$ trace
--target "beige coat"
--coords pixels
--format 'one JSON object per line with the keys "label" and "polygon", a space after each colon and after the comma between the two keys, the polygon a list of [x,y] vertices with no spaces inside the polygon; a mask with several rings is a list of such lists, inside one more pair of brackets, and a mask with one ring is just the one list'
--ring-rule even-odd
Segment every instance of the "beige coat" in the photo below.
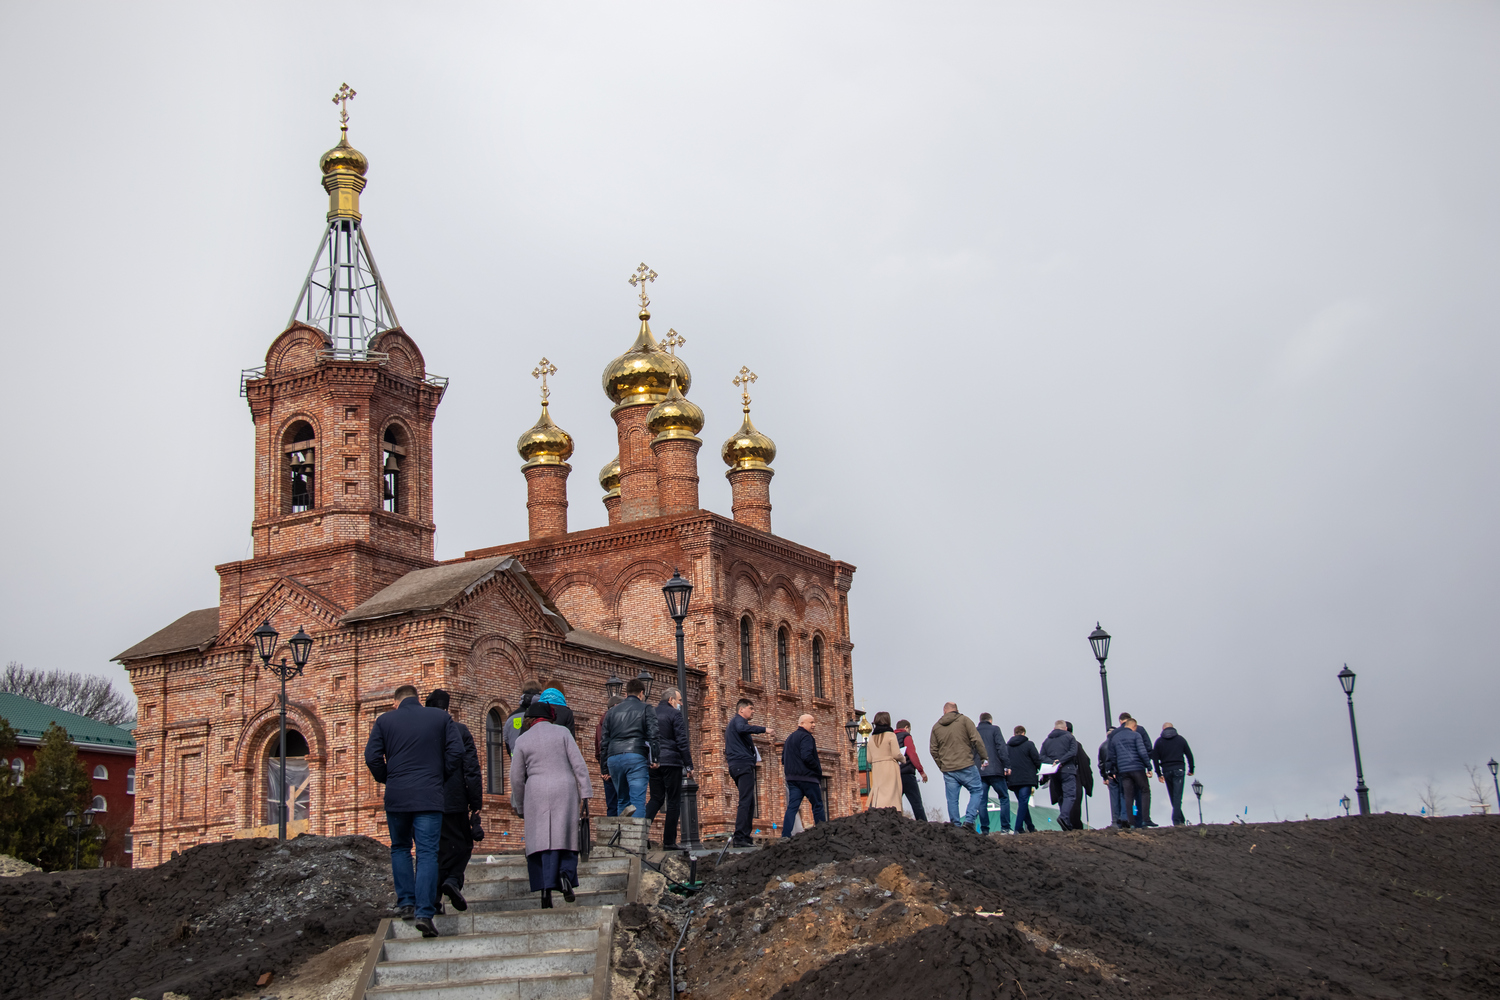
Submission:
{"label": "beige coat", "polygon": [[527,855],[546,850],[580,850],[579,835],[580,799],[592,797],[591,778],[573,736],[562,726],[543,721],[537,723],[519,737],[514,744],[511,769],[511,806],[525,820],[525,850]]}
{"label": "beige coat", "polygon": [[902,809],[902,786],[900,773],[901,749],[898,739],[893,732],[884,732],[871,736],[867,743],[866,753],[871,775],[867,809],[884,808]]}

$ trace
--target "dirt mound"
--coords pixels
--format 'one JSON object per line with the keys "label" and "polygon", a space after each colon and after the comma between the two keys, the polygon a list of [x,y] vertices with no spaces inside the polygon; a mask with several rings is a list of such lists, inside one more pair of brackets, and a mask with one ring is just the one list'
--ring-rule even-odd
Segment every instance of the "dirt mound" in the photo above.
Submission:
{"label": "dirt mound", "polygon": [[[1155,995],[1249,997],[1494,997],[1500,992],[1500,930],[1491,903],[1500,882],[1500,818],[1472,817],[1431,820],[1392,815],[1296,823],[982,837],[880,813],[836,820],[766,850],[727,862],[712,878],[678,962],[695,995],[733,995],[739,1000],[840,997],[857,990],[869,1000],[910,997],[914,988],[998,996],[1005,976],[1028,997]],[[976,909],[1005,916],[970,917]]]}
{"label": "dirt mound", "polygon": [[0,855],[0,877],[17,876],[41,871],[43,869],[19,859],[6,855]]}
{"label": "dirt mound", "polygon": [[168,990],[200,1000],[214,1000],[252,989],[261,972],[287,972],[311,956],[353,936],[370,933],[395,902],[390,886],[389,849],[367,837],[300,837],[283,845],[272,839],[239,840],[198,846],[155,868],[31,874],[0,880],[0,953],[6,956],[6,975],[0,979],[0,998],[68,997],[83,1000],[115,1000],[132,996],[159,997]]}

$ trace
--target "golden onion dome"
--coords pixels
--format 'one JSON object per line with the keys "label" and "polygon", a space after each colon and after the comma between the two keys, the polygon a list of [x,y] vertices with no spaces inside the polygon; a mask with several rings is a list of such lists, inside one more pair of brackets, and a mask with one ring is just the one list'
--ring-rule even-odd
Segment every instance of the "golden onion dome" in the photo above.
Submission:
{"label": "golden onion dome", "polygon": [[609,364],[603,373],[602,386],[607,396],[619,407],[662,403],[666,398],[670,383],[674,377],[684,394],[691,388],[691,374],[689,368],[679,357],[660,349],[649,327],[650,313],[643,308],[639,315],[641,323],[638,337],[628,350]]}
{"label": "golden onion dome", "polygon": [[743,469],[769,469],[769,463],[775,459],[776,446],[770,438],[757,430],[751,422],[748,406],[746,407],[741,427],[721,447],[721,456],[731,472]]}
{"label": "golden onion dome", "polygon": [[347,136],[347,129],[344,129],[338,144],[321,156],[319,163],[320,168],[325,175],[340,173],[353,173],[363,177],[368,169],[368,159],[364,154],[350,145]]}
{"label": "golden onion dome", "polygon": [[620,489],[620,463],[618,455],[602,467],[599,476],[600,487],[606,492],[606,497],[619,495]]}
{"label": "golden onion dome", "polygon": [[526,463],[523,468],[542,465],[562,465],[573,454],[574,446],[571,436],[552,421],[547,404],[544,400],[539,421],[518,439],[517,450]]}
{"label": "golden onion dome", "polygon": [[702,409],[682,395],[674,377],[671,382],[666,398],[652,408],[647,417],[647,427],[656,436],[655,441],[675,439],[699,440],[696,435],[704,425],[705,417]]}

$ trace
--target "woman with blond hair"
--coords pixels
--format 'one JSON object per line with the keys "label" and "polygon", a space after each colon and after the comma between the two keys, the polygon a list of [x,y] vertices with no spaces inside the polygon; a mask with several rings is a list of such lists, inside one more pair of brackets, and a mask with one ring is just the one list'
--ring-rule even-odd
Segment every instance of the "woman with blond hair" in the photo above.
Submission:
{"label": "woman with blond hair", "polygon": [[867,809],[888,808],[901,809],[902,785],[900,771],[902,752],[900,743],[892,727],[890,713],[882,711],[875,715],[872,733],[866,745],[866,753],[871,775]]}

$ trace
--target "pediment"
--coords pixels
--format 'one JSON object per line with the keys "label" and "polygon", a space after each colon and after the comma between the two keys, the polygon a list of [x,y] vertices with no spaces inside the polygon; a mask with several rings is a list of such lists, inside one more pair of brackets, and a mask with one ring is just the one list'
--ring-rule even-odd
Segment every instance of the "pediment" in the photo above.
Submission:
{"label": "pediment", "polygon": [[283,643],[300,628],[310,633],[337,630],[345,611],[342,607],[289,578],[282,578],[260,597],[251,607],[217,642],[218,647],[252,644],[252,633],[269,618],[281,634]]}

